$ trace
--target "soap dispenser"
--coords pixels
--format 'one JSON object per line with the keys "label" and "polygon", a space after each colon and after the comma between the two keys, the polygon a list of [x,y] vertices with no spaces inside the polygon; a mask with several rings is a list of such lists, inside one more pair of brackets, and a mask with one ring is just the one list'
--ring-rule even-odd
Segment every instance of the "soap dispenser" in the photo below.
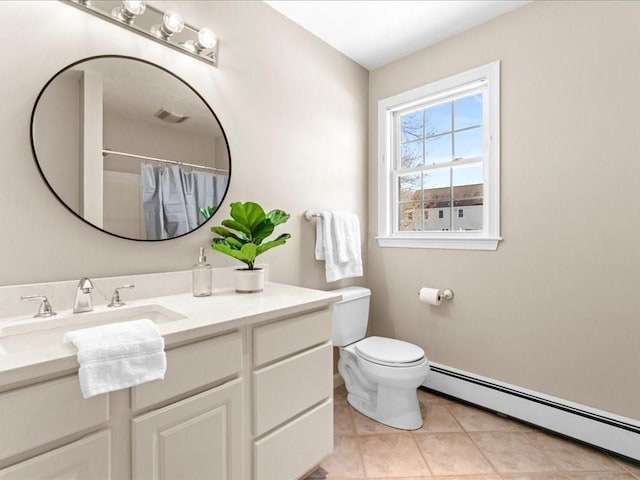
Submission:
{"label": "soap dispenser", "polygon": [[206,257],[204,254],[204,247],[201,247],[197,264],[193,266],[192,285],[194,297],[203,297],[212,295],[212,266],[206,262]]}

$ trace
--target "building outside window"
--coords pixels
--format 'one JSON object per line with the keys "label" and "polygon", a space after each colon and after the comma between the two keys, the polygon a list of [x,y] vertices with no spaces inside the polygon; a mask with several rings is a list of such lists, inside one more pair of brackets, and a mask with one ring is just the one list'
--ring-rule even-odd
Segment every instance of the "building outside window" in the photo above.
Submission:
{"label": "building outside window", "polygon": [[382,157],[379,163],[379,245],[384,246],[496,249],[499,238],[499,62],[491,64],[379,101],[379,150]]}

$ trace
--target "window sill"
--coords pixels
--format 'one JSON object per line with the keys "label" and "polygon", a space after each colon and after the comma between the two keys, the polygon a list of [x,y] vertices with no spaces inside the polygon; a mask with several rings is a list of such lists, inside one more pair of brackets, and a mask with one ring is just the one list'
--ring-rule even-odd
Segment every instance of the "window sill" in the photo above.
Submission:
{"label": "window sill", "polygon": [[497,250],[498,243],[503,239],[500,237],[476,237],[444,236],[442,237],[419,238],[413,237],[376,237],[379,247],[411,248],[442,249],[471,250]]}

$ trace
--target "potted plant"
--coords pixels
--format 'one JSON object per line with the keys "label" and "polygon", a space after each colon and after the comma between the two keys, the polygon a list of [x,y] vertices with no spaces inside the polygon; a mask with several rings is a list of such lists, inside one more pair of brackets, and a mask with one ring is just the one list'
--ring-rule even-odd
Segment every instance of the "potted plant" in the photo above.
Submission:
{"label": "potted plant", "polygon": [[273,233],[276,226],[286,222],[290,218],[289,214],[281,210],[272,210],[266,213],[260,205],[254,202],[235,202],[230,205],[231,219],[222,220],[222,225],[212,227],[211,231],[219,236],[212,239],[211,248],[236,259],[246,264],[246,268],[236,270],[236,291],[246,293],[258,292],[264,289],[264,269],[254,267],[256,258],[263,253],[275,247],[285,244],[291,235],[287,233],[280,234],[275,240],[265,241]]}

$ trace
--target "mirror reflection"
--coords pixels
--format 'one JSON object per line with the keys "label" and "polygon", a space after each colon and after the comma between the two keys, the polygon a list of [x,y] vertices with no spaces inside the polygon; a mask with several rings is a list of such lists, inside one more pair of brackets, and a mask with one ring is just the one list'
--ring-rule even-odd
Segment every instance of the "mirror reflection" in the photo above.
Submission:
{"label": "mirror reflection", "polygon": [[43,89],[36,102],[32,115],[31,136],[33,152],[43,177],[56,196],[74,213],[97,228],[114,235],[135,240],[164,240],[184,235],[203,225],[221,203],[228,188],[230,171],[230,154],[225,134],[216,116],[200,95],[182,80],[162,68],[141,60],[119,56],[101,56],[77,62],[56,74]]}

